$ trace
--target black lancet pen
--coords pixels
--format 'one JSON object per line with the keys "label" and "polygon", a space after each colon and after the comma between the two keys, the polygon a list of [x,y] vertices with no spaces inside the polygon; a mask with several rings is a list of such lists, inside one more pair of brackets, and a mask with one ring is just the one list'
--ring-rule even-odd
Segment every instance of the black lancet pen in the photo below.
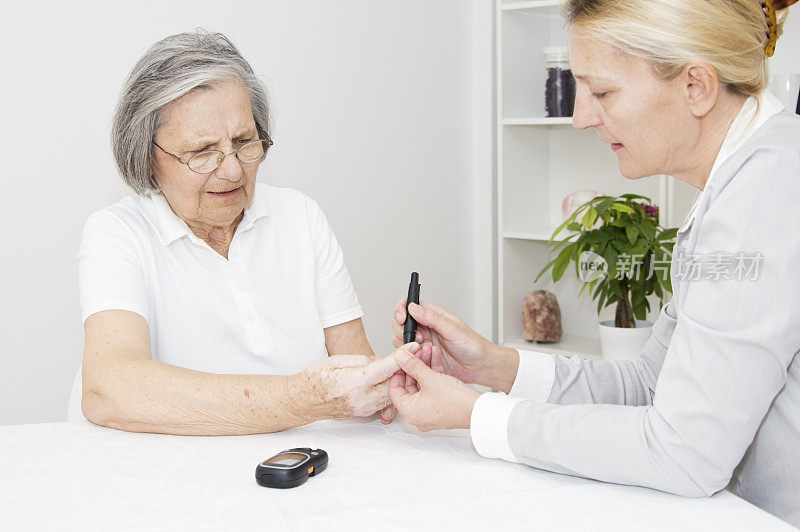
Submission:
{"label": "black lancet pen", "polygon": [[419,274],[416,272],[412,272],[408,292],[406,308],[406,319],[404,325],[403,343],[407,344],[415,341],[417,327],[417,323],[408,312],[408,305],[413,302],[414,303],[419,304],[420,287],[419,280]]}

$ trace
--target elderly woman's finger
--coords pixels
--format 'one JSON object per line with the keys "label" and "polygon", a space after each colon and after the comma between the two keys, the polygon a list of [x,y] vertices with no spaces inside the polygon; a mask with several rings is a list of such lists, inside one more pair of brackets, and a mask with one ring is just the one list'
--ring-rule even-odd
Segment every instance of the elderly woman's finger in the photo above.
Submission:
{"label": "elderly woman's finger", "polygon": [[345,367],[355,367],[366,366],[376,359],[375,357],[363,355],[333,355],[325,359],[321,363],[336,367],[344,368]]}
{"label": "elderly woman's finger", "polygon": [[396,410],[394,406],[390,404],[381,411],[381,422],[384,424],[390,424],[396,417]]}
{"label": "elderly woman's finger", "polygon": [[[390,356],[383,358],[376,358],[369,364],[363,367],[363,376],[366,384],[375,384],[380,383],[390,378],[400,368],[394,356]],[[411,343],[403,346],[403,350],[413,354],[419,350],[419,344]]]}

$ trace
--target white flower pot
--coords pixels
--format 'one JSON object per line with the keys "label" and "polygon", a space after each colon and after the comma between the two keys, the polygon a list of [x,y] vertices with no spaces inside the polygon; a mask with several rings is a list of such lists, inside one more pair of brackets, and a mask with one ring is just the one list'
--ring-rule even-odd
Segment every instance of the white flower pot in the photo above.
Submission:
{"label": "white flower pot", "polygon": [[633,360],[639,358],[641,351],[651,334],[652,330],[652,325],[649,321],[635,320],[637,328],[618,328],[614,326],[614,320],[607,320],[599,323],[599,334],[603,359],[608,360]]}

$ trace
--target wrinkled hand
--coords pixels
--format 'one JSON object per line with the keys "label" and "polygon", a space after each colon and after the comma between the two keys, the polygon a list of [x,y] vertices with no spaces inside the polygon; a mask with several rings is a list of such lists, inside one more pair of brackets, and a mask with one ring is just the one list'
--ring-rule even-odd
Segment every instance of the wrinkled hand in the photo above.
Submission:
{"label": "wrinkled hand", "polygon": [[[470,328],[462,321],[438,306],[422,301],[420,305],[412,303],[409,307],[409,313],[418,322],[416,342],[431,342],[437,349],[433,351],[430,365],[434,368],[467,383],[485,384],[488,379],[487,375],[491,370],[491,353],[497,346]],[[392,325],[394,347],[401,347],[403,340],[403,325],[406,319],[406,299],[402,298],[395,307]]]}
{"label": "wrinkled hand", "polygon": [[396,351],[395,356],[404,374],[399,372],[392,376],[389,382],[389,393],[394,406],[407,421],[422,431],[427,431],[436,429],[469,428],[472,411],[480,393],[452,376],[437,372],[426,365],[422,358],[432,356],[432,351],[435,347],[430,344],[423,344],[418,358],[403,350]]}
{"label": "wrinkled hand", "polygon": [[[299,385],[305,387],[309,413],[316,419],[337,419],[369,416],[389,405],[388,379],[400,369],[394,355],[383,358],[377,358],[359,355],[335,355],[310,366],[298,375]],[[419,351],[419,344],[413,343],[404,347],[412,353]]]}

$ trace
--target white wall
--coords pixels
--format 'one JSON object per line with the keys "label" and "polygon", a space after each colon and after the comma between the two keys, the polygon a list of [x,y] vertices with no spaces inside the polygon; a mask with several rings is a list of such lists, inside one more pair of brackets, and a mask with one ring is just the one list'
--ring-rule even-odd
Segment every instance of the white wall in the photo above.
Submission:
{"label": "white wall", "polygon": [[[75,259],[81,228],[87,215],[129,193],[118,178],[108,147],[108,125],[118,91],[130,67],[153,41],[169,34],[202,26],[229,34],[269,87],[274,111],[276,145],[260,176],[260,181],[302,190],[319,200],[339,238],[365,311],[369,338],[380,355],[389,351],[389,310],[404,293],[412,268],[422,272],[423,296],[447,307],[491,337],[494,325],[493,192],[492,0],[255,0],[228,5],[202,0],[119,2],[73,1],[4,4],[0,28],[3,68],[0,84],[0,180],[3,196],[0,218],[0,424],[63,420],[67,394],[81,357],[82,331],[78,308]],[[789,18],[772,64],[773,73],[800,72],[800,14]],[[408,243],[402,234],[417,235]]]}
{"label": "white wall", "polygon": [[787,73],[800,73],[800,10],[795,6],[790,8],[790,15],[785,22],[784,29],[782,36],[778,39],[774,56],[770,61],[770,74]]}
{"label": "white wall", "polygon": [[[251,1],[228,4],[203,0],[161,2],[151,0],[134,2],[35,2],[4,9],[0,45],[4,56],[0,100],[0,176],[4,200],[0,214],[3,231],[0,272],[0,424],[63,420],[69,388],[80,361],[83,339],[79,315],[75,256],[83,223],[88,214],[128,194],[113,166],[108,140],[109,122],[118,91],[130,67],[153,42],[166,35],[203,26],[229,35],[265,82],[274,108],[276,145],[260,172],[259,181],[300,189],[319,200],[339,238],[365,312],[368,336],[379,355],[390,351],[390,311],[397,299],[404,295],[411,270],[421,271],[424,297],[438,302],[470,321],[479,314],[483,329],[491,327],[489,286],[476,297],[473,287],[475,273],[491,280],[491,233],[474,231],[473,209],[484,199],[474,195],[475,168],[480,168],[483,191],[491,178],[491,145],[472,146],[487,139],[473,133],[475,124],[485,124],[491,108],[490,86],[476,67],[490,74],[491,50],[473,58],[473,31],[477,25],[485,33],[491,22],[473,21],[473,3],[460,0],[361,0]],[[485,102],[484,113],[475,119],[470,112],[476,99]],[[480,223],[491,223],[491,210],[482,209]],[[488,13],[489,0],[474,0]],[[474,309],[477,297],[484,303],[479,313]],[[474,258],[482,258],[483,265],[473,268]],[[483,92],[472,93],[476,82]]]}

